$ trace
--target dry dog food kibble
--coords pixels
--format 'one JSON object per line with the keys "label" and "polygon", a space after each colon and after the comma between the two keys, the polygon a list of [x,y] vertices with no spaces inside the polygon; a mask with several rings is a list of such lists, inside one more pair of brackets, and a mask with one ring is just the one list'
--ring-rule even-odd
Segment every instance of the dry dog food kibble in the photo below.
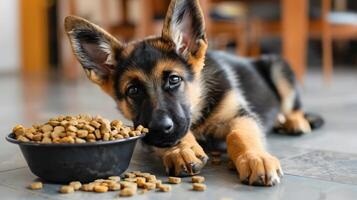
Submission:
{"label": "dry dog food kibble", "polygon": [[211,154],[213,157],[220,157],[221,156],[221,152],[217,151],[212,151]]}
{"label": "dry dog food kibble", "polygon": [[159,186],[159,190],[163,192],[167,192],[171,191],[171,186],[169,185],[162,184]]}
{"label": "dry dog food kibble", "polygon": [[30,184],[29,188],[33,190],[38,190],[43,188],[43,186],[42,182],[35,182],[31,184]]}
{"label": "dry dog food kibble", "polygon": [[83,184],[81,188],[82,191],[91,192],[92,192],[94,188],[94,184],[92,183],[88,183],[90,184]]}
{"label": "dry dog food kibble", "polygon": [[177,177],[168,177],[168,182],[172,184],[177,184],[181,183],[181,178]]}
{"label": "dry dog food kibble", "polygon": [[156,187],[156,183],[146,182],[144,185],[144,189],[151,190],[155,189]]}
{"label": "dry dog food kibble", "polygon": [[79,190],[82,186],[82,184],[78,181],[72,181],[74,182],[70,182],[69,185],[70,187],[71,185],[74,189],[75,190]]}
{"label": "dry dog food kibble", "polygon": [[211,153],[212,157],[211,162],[213,165],[220,165],[221,163],[221,152],[217,151],[212,151]]}
{"label": "dry dog food kibble", "polygon": [[111,176],[107,178],[110,180],[112,180],[118,182],[120,181],[120,177],[118,176]]}
{"label": "dry dog food kibble", "polygon": [[136,190],[132,188],[128,187],[129,188],[125,188],[120,191],[119,196],[123,197],[127,197],[132,196],[135,194]]}
{"label": "dry dog food kibble", "polygon": [[[26,128],[21,125],[17,125],[12,129],[12,133],[15,135],[16,139],[22,142],[32,142],[49,144],[52,143],[82,143],[100,141],[106,141],[120,139],[137,136],[148,132],[148,129],[140,125],[134,128],[124,126],[122,122],[118,120],[113,120],[112,122],[100,116],[93,117],[89,115],[79,115],[77,116],[60,116],[50,119],[47,123],[40,125],[34,125],[30,128]],[[132,174],[131,176],[126,178],[132,178]]]}
{"label": "dry dog food kibble", "polygon": [[160,180],[156,180],[156,188],[158,188],[162,185],[162,181]]}
{"label": "dry dog food kibble", "polygon": [[220,157],[213,157],[211,163],[214,165],[220,165],[221,164],[221,160]]}
{"label": "dry dog food kibble", "polygon": [[130,188],[128,187],[133,188],[137,189],[135,188],[137,188],[137,184],[133,182],[123,181],[120,182],[122,188]]}
{"label": "dry dog food kibble", "polygon": [[156,183],[156,176],[152,175],[149,175],[145,177],[147,182]]}
{"label": "dry dog food kibble", "polygon": [[193,185],[193,190],[198,191],[202,191],[206,190],[206,185],[201,183],[193,183],[192,187]]}
{"label": "dry dog food kibble", "polygon": [[93,189],[95,192],[99,193],[103,193],[108,191],[108,187],[101,185],[95,185]]}
{"label": "dry dog food kibble", "polygon": [[127,178],[134,178],[137,176],[133,173],[126,173],[123,175]]}
{"label": "dry dog food kibble", "polygon": [[205,179],[203,176],[192,176],[192,183],[202,183],[206,180]]}
{"label": "dry dog food kibble", "polygon": [[143,177],[137,177],[136,180],[137,185],[139,188],[143,188],[145,183],[146,183],[146,179]]}
{"label": "dry dog food kibble", "polygon": [[[59,192],[65,194],[74,192],[80,190],[85,192],[89,192],[104,193],[112,191],[120,191],[119,194],[120,197],[129,197],[135,195],[136,193],[140,194],[144,194],[150,191],[155,190],[161,192],[170,192],[172,188],[171,185],[163,184],[162,185],[162,181],[157,179],[155,175],[148,173],[143,173],[139,171],[135,171],[133,172],[125,173],[123,177],[125,177],[124,181],[120,181],[122,177],[118,176],[111,176],[106,179],[97,179],[92,182],[83,184],[78,181],[71,181],[68,185],[64,185],[60,187]],[[206,185],[202,184],[206,179],[202,176],[192,176],[192,184],[193,190],[199,191],[203,191],[206,189]],[[33,182],[28,188],[34,190],[43,188],[43,184],[40,182]],[[177,184],[181,183],[181,178],[177,177],[168,177],[168,182],[172,184]],[[118,121],[110,124],[120,124]],[[75,122],[67,122],[73,124]]]}
{"label": "dry dog food kibble", "polygon": [[62,186],[60,189],[60,193],[73,193],[74,192],[74,188],[71,186],[65,185],[67,186]]}
{"label": "dry dog food kibble", "polygon": [[119,183],[115,183],[113,184],[108,186],[110,191],[117,191],[121,189],[121,185]]}
{"label": "dry dog food kibble", "polygon": [[137,178],[136,177],[134,178],[125,178],[124,181],[136,183],[137,182]]}

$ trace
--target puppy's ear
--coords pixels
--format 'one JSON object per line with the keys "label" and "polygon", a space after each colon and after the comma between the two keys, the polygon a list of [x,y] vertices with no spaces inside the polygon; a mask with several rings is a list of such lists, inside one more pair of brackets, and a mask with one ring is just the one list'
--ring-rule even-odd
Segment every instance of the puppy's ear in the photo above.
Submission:
{"label": "puppy's ear", "polygon": [[206,52],[207,46],[207,42],[205,30],[204,18],[199,4],[199,0],[172,0],[169,7],[164,23],[162,34],[162,38],[173,41],[177,52],[179,54],[198,70],[203,67],[204,56]]}
{"label": "puppy's ear", "polygon": [[70,40],[71,45],[74,52],[79,61],[83,67],[89,79],[95,83],[101,86],[109,81],[115,70],[117,54],[123,49],[123,45],[112,36],[98,26],[86,20],[79,17],[71,16],[65,17],[65,30]]}

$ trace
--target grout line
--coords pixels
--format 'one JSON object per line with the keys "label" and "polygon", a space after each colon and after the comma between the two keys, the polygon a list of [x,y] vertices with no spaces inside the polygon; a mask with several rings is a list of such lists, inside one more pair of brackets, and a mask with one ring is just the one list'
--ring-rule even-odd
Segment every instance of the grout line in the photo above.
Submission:
{"label": "grout line", "polygon": [[298,148],[301,149],[306,150],[308,151],[299,153],[289,156],[286,157],[281,159],[281,161],[286,160],[287,160],[301,156],[308,153],[315,152],[313,151],[318,151],[318,150],[307,148]]}

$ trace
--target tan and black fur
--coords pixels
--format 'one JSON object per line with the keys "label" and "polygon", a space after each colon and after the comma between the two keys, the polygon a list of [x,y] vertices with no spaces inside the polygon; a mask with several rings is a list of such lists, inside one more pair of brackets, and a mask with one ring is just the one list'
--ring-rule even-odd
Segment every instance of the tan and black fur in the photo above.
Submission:
{"label": "tan and black fur", "polygon": [[278,159],[268,153],[264,147],[263,133],[276,128],[289,134],[300,134],[310,132],[311,128],[319,125],[321,118],[314,116],[307,117],[302,109],[294,75],[286,61],[276,56],[265,56],[255,59],[240,58],[223,52],[207,51],[207,42],[203,17],[198,0],[173,0],[169,7],[161,36],[151,37],[125,44],[120,42],[99,27],[79,17],[70,16],[65,19],[65,29],[70,39],[74,51],[90,80],[97,84],[115,100],[119,109],[125,117],[133,121],[134,126],[141,124],[148,127],[150,131],[142,140],[147,144],[153,146],[157,154],[162,157],[165,168],[168,173],[180,176],[197,174],[207,161],[208,157],[196,139],[212,138],[226,141],[228,155],[235,165],[241,181],[246,184],[271,186],[279,182],[283,173]]}

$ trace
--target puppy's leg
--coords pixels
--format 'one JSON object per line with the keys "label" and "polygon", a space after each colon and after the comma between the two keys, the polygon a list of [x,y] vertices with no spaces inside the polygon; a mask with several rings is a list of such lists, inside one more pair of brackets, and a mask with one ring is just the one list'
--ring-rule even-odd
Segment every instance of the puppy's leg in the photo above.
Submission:
{"label": "puppy's leg", "polygon": [[267,56],[263,56],[257,63],[257,66],[261,71],[264,78],[268,79],[268,82],[271,82],[280,100],[280,107],[281,113],[277,119],[277,123],[275,128],[277,131],[293,135],[296,135],[311,132],[311,125],[307,119],[306,119],[304,111],[302,109],[302,105],[298,88],[298,83],[296,79],[295,75],[289,64],[282,58],[278,56],[271,55]]}
{"label": "puppy's leg", "polygon": [[202,168],[206,163],[209,157],[205,153],[201,146],[200,146],[191,132],[188,132],[186,136],[182,138],[179,144],[173,147],[167,148],[155,148],[155,151],[162,157],[166,172],[168,175],[181,176],[194,175],[199,173]]}
{"label": "puppy's leg", "polygon": [[239,175],[240,181],[246,184],[253,185],[258,185],[271,186],[280,182],[280,178],[283,174],[279,160],[275,157],[269,154],[264,148],[261,136],[261,129],[254,118],[244,116],[234,119],[232,122],[232,131],[227,135],[226,139],[228,155],[234,163]]}
{"label": "puppy's leg", "polygon": [[305,115],[303,111],[298,89],[297,88],[297,82],[293,73],[289,65],[284,61],[277,60],[276,63],[272,65],[277,65],[273,70],[273,80],[280,96],[281,102],[281,110],[283,117],[278,122],[283,129],[283,131],[289,134],[297,135],[311,132],[311,127],[309,121],[305,117]]}

